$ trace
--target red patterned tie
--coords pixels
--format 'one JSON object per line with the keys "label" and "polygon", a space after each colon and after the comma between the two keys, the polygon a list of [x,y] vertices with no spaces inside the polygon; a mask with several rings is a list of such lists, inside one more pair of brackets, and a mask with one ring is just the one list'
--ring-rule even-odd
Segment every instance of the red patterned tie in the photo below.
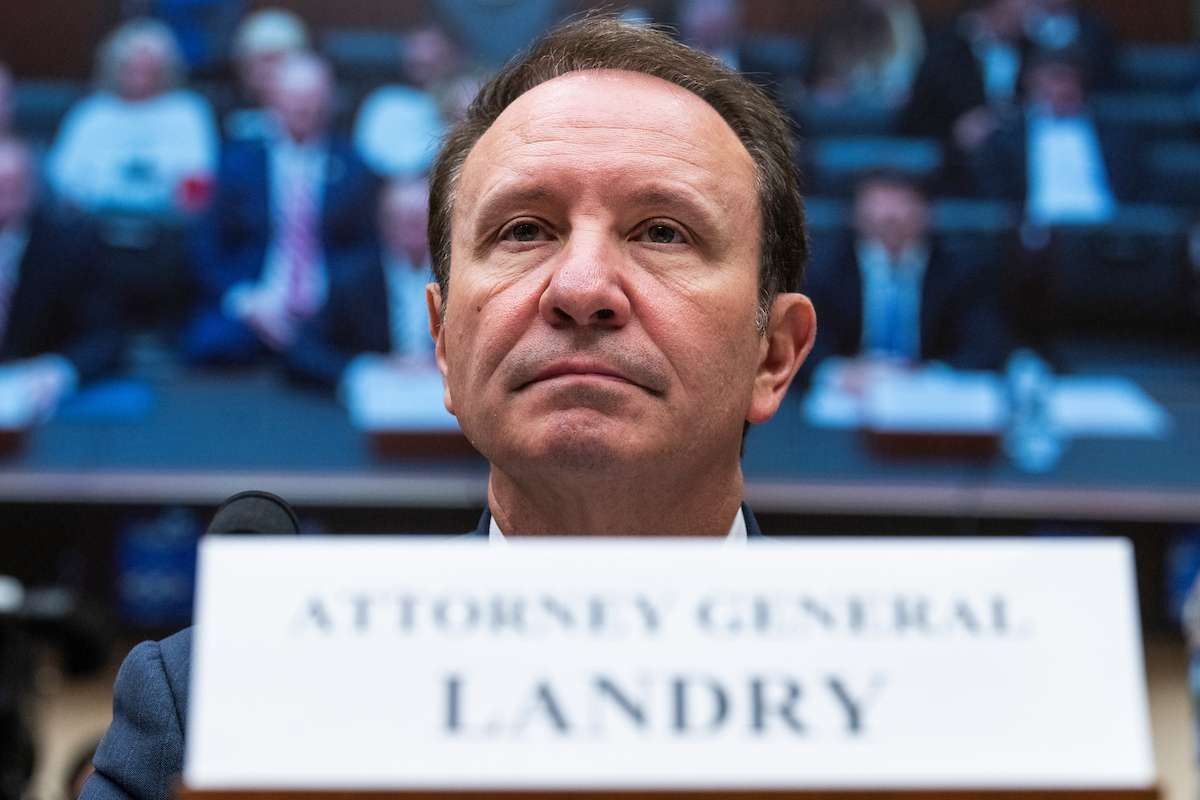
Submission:
{"label": "red patterned tie", "polygon": [[301,317],[309,316],[317,310],[318,299],[317,280],[317,264],[319,243],[317,237],[317,213],[314,187],[306,171],[298,170],[293,173],[288,187],[283,210],[282,250],[288,269],[287,309],[291,314]]}

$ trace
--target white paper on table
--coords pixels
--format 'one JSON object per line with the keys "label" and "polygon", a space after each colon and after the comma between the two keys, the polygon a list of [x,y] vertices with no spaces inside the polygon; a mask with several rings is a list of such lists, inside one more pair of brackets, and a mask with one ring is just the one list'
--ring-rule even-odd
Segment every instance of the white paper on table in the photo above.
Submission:
{"label": "white paper on table", "polygon": [[1006,423],[1007,413],[1000,382],[996,374],[980,372],[960,372],[942,369],[930,369],[913,372],[900,372],[888,375],[870,385],[865,395],[863,409],[863,424],[872,429],[905,432],[958,433],[998,433]]}
{"label": "white paper on table", "polygon": [[815,383],[804,399],[804,413],[806,421],[815,427],[841,429],[853,429],[859,427],[862,421],[862,406],[861,397],[832,382]]}
{"label": "white paper on table", "polygon": [[1088,376],[1072,376],[1057,379],[1050,400],[1050,412],[1054,427],[1061,435],[1071,436],[1163,438],[1170,431],[1171,423],[1169,413],[1133,382],[1122,377]]}
{"label": "white paper on table", "polygon": [[409,430],[429,432],[451,432],[460,430],[456,419],[444,407],[442,375],[435,369],[401,369],[382,363],[368,365],[364,368],[355,370],[348,378],[344,388],[347,406],[352,423],[358,428],[366,430]]}
{"label": "white paper on table", "polygon": [[16,365],[0,367],[0,429],[10,430],[30,428],[33,424],[36,416],[36,408],[28,377],[27,368]]}

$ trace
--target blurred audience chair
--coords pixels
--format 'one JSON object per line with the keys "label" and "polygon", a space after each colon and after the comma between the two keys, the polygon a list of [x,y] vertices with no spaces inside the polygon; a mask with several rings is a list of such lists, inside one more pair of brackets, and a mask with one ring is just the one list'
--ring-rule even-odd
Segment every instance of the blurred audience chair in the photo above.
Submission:
{"label": "blurred audience chair", "polygon": [[1200,53],[1194,45],[1130,44],[1120,48],[1117,58],[1118,85],[1129,91],[1158,93],[1188,92],[1200,85]]}

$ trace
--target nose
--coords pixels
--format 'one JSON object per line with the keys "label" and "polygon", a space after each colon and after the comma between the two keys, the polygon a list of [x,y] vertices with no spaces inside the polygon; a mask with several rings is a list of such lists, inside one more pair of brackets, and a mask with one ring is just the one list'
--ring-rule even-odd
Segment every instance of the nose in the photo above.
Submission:
{"label": "nose", "polygon": [[628,322],[630,314],[630,301],[620,281],[622,255],[619,246],[599,234],[580,234],[570,240],[552,277],[539,300],[539,312],[552,327],[589,326],[604,328],[620,328]]}

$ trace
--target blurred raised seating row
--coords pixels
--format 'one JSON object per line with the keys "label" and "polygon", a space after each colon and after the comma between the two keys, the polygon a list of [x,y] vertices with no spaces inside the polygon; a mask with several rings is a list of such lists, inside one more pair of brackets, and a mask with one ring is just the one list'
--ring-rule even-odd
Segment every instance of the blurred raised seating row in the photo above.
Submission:
{"label": "blurred raised seating row", "polygon": [[[871,135],[846,135],[804,139],[798,142],[805,193],[816,196],[848,197],[863,174],[882,169],[902,172],[920,180],[936,192],[940,190],[939,180],[946,162],[942,144],[932,139]],[[1140,203],[1165,205],[1181,209],[1200,209],[1200,136],[1183,137],[1158,140],[1140,139],[1139,152],[1127,154],[1137,162],[1135,169],[1142,177],[1134,200]]]}
{"label": "blurred raised seating row", "polygon": [[[1061,335],[1135,333],[1172,339],[1195,338],[1194,322],[1200,276],[1192,274],[1188,252],[1191,241],[1191,220],[1176,209],[1155,205],[1123,206],[1111,221],[1102,225],[1058,226],[1052,229],[1038,229],[1020,224],[1019,208],[1006,203],[966,198],[938,198],[931,205],[931,229],[934,236],[964,269],[999,269],[1001,285],[1006,287],[1010,312],[1025,333],[1043,345]],[[810,197],[805,201],[811,240],[811,269],[826,269],[852,234],[851,203],[837,197]]]}

